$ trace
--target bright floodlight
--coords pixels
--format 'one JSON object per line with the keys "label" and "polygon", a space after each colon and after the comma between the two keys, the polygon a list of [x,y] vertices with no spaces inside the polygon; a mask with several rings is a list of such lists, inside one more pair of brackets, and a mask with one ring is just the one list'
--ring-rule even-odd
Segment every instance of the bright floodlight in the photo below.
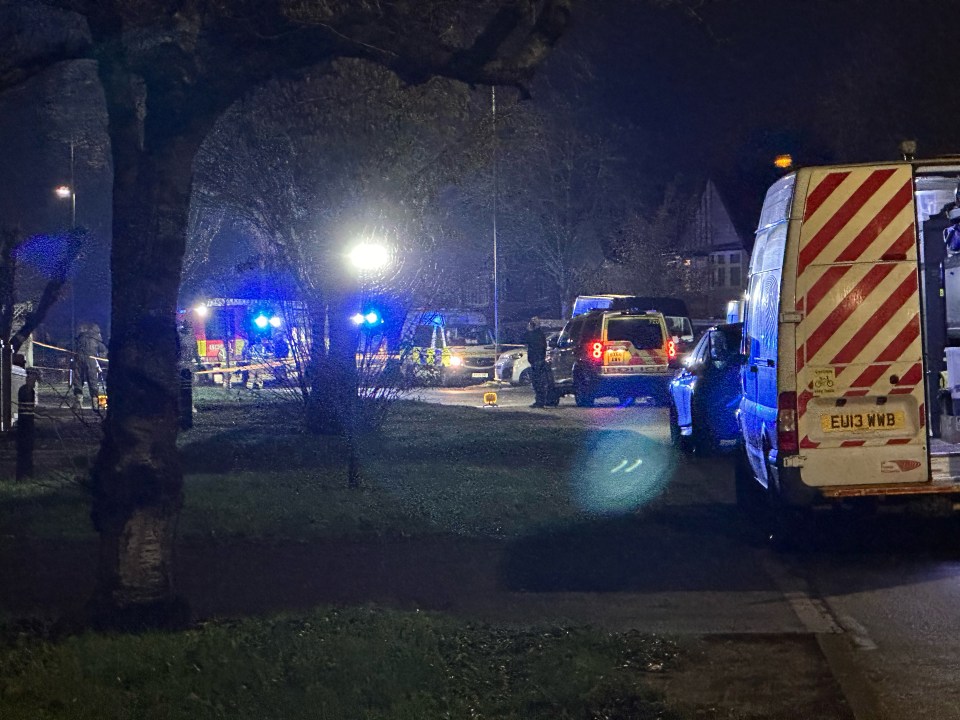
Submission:
{"label": "bright floodlight", "polygon": [[365,320],[365,316],[361,313],[356,313],[350,318],[354,323],[358,325],[362,324]]}
{"label": "bright floodlight", "polygon": [[269,320],[269,325],[274,328],[279,328],[282,323],[282,319],[278,316],[272,316]]}
{"label": "bright floodlight", "polygon": [[194,308],[194,311],[198,317],[205,318],[209,313],[209,308],[205,305],[199,305]]}
{"label": "bright floodlight", "polygon": [[263,315],[258,315],[254,320],[254,324],[260,329],[265,329],[269,321],[267,317]]}
{"label": "bright floodlight", "polygon": [[353,266],[360,270],[369,271],[379,270],[387,266],[390,261],[390,253],[388,248],[383,245],[372,243],[363,243],[353,248],[349,255],[350,261]]}
{"label": "bright floodlight", "polygon": [[55,188],[54,191],[58,198],[65,199],[70,197],[72,193],[71,187],[66,185],[62,185]]}

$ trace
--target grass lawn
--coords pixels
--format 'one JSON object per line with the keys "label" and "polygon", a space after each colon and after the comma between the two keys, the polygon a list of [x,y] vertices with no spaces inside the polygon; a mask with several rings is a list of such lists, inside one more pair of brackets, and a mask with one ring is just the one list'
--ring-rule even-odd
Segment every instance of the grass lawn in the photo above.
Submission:
{"label": "grass lawn", "polygon": [[[568,627],[492,627],[440,614],[380,609],[320,607],[304,614],[212,621],[185,632],[131,636],[81,635],[52,641],[42,629],[10,617],[0,628],[0,718],[679,718],[656,695],[648,678],[679,663],[675,646],[659,637]],[[181,445],[186,478],[186,503],[178,530],[183,543],[314,541],[333,538],[456,535],[497,540],[521,536],[543,527],[563,526],[592,513],[575,486],[584,454],[595,440],[591,433],[527,414],[401,402],[382,432],[364,439],[362,458],[363,488],[349,490],[341,441],[302,434],[295,405],[269,398],[228,400],[219,392],[200,393],[195,428],[183,434]],[[44,480],[27,484],[0,483],[0,536],[67,541],[92,538],[83,487]]]}

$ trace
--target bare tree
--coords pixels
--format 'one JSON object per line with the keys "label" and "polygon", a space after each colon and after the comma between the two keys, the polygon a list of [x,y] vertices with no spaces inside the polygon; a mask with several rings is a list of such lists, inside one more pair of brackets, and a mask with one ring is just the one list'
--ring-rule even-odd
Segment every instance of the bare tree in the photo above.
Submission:
{"label": "bare tree", "polygon": [[[415,87],[406,86],[390,71],[366,61],[340,60],[324,72],[298,81],[272,82],[229,110],[206,140],[197,156],[193,222],[201,232],[191,235],[192,255],[197,255],[211,238],[201,230],[226,210],[232,217],[231,227],[243,229],[260,260],[295,281],[298,298],[306,305],[313,342],[305,349],[304,396],[308,428],[318,432],[341,432],[358,411],[354,401],[360,388],[384,401],[388,388],[373,372],[387,367],[366,357],[358,368],[366,377],[359,377],[353,360],[358,347],[358,328],[347,319],[358,311],[362,294],[417,297],[427,279],[423,271],[437,226],[434,200],[441,186],[454,180],[471,128],[466,120],[471,91],[461,83],[436,79]],[[386,270],[362,274],[346,262],[348,252],[358,243],[380,243],[391,249],[392,261]],[[251,166],[260,170],[251,177]]]}
{"label": "bare tree", "polygon": [[[487,0],[468,4],[438,0],[403,0],[391,3],[334,0],[318,4],[234,2],[209,3],[125,2],[121,0],[52,0],[46,5],[76,14],[68,22],[54,12],[37,21],[23,4],[4,7],[3,33],[12,49],[0,64],[0,90],[20,82],[54,60],[96,56],[108,112],[114,172],[113,214],[110,408],[93,477],[93,519],[101,539],[96,618],[113,626],[156,624],[182,618],[185,608],[174,591],[172,557],[176,520],[183,501],[182,474],[177,453],[178,397],[176,310],[189,214],[193,159],[201,143],[221,113],[253,86],[275,75],[342,57],[363,57],[388,67],[406,82],[416,84],[440,75],[472,83],[523,84],[550,50],[568,23],[571,0]],[[43,22],[46,41],[40,49],[22,39]]]}
{"label": "bare tree", "polygon": [[695,214],[697,197],[682,190],[682,183],[676,180],[666,185],[658,204],[650,210],[635,210],[628,215],[611,243],[610,257],[605,263],[603,269],[593,280],[597,292],[612,292],[651,296],[655,295],[666,296],[679,294],[691,277],[691,271],[685,266],[681,251],[683,237]]}

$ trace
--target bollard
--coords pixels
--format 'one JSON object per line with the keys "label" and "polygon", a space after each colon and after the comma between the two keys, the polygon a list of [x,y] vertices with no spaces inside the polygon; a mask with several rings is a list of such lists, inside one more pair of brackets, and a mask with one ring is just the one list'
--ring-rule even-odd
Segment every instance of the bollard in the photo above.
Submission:
{"label": "bollard", "polygon": [[184,430],[192,427],[193,423],[192,371],[188,368],[180,368],[179,416],[179,428]]}

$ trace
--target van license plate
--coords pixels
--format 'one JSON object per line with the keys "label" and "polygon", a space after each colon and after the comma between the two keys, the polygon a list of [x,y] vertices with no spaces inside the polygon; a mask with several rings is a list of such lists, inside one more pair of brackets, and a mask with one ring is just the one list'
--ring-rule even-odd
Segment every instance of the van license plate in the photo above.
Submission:
{"label": "van license plate", "polygon": [[906,427],[905,412],[901,411],[884,412],[880,411],[821,414],[821,429],[824,433],[837,432],[853,432],[858,433],[891,430],[901,430]]}
{"label": "van license plate", "polygon": [[471,374],[473,378],[486,378],[489,374],[485,372],[475,372]]}

